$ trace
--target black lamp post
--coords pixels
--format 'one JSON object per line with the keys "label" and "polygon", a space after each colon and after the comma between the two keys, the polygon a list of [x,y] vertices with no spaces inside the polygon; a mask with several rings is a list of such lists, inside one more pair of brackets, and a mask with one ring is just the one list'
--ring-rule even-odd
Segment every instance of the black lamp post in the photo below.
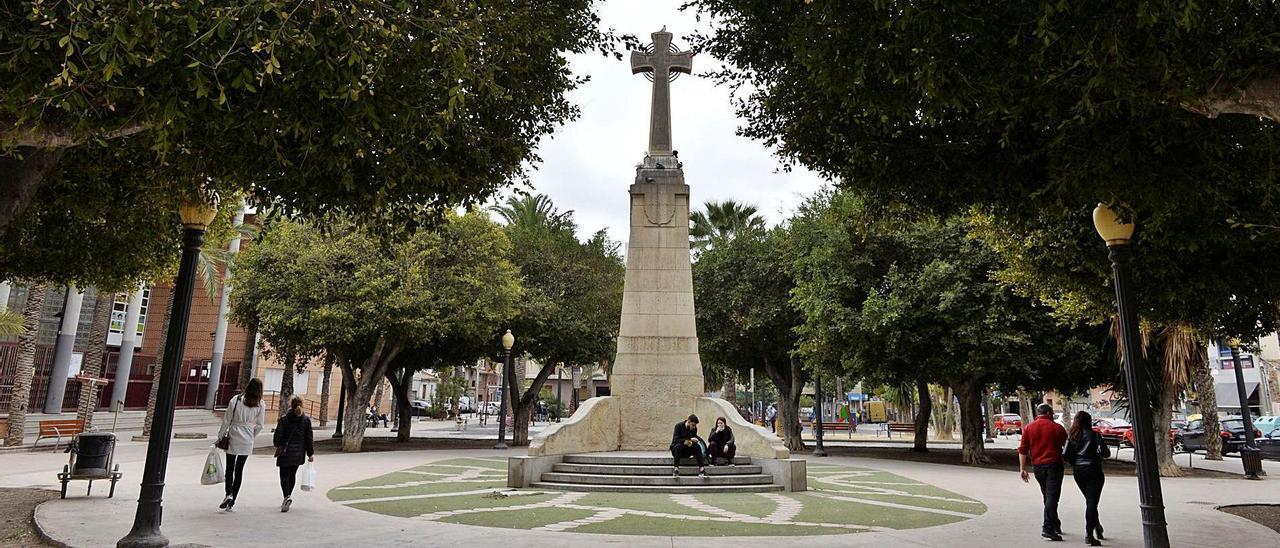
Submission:
{"label": "black lamp post", "polygon": [[564,409],[562,397],[562,388],[563,382],[562,375],[564,366],[563,362],[557,363],[557,377],[556,396],[557,400],[556,417],[556,423],[560,422]]}
{"label": "black lamp post", "polygon": [[827,456],[823,443],[823,421],[822,414],[823,398],[821,390],[821,373],[815,368],[814,374],[815,388],[815,433],[816,441],[815,448],[812,454],[816,457],[823,457]]}
{"label": "black lamp post", "polygon": [[1099,204],[1093,212],[1093,222],[1098,233],[1106,242],[1112,267],[1115,289],[1125,376],[1131,410],[1134,420],[1133,431],[1144,539],[1146,548],[1168,548],[1169,544],[1162,494],[1156,460],[1151,412],[1146,391],[1147,369],[1141,353],[1136,351],[1141,345],[1137,330],[1136,314],[1130,302],[1129,289],[1129,269],[1132,258],[1132,250],[1129,243],[1135,228],[1132,222],[1123,222],[1115,211],[1104,204]]}
{"label": "black lamp post", "polygon": [[130,532],[116,543],[119,548],[152,547],[168,547],[169,541],[161,532],[163,490],[173,423],[178,381],[178,367],[182,362],[198,257],[206,229],[217,213],[215,201],[191,201],[180,206],[179,211],[183,227],[183,245],[168,331],[162,360],[157,397],[141,484],[141,490],[133,526]]}
{"label": "black lamp post", "polygon": [[335,426],[335,431],[332,436],[332,438],[341,438],[343,435],[343,421],[345,408],[346,390],[345,381],[340,384],[340,398],[337,413],[337,418]]}
{"label": "black lamp post", "polygon": [[1261,460],[1259,450],[1255,444],[1254,428],[1248,403],[1239,350],[1239,339],[1231,338],[1228,342],[1231,353],[1239,402],[1245,430],[1245,445],[1240,448],[1240,455],[1245,474],[1244,479],[1258,480],[1262,474]]}
{"label": "black lamp post", "polygon": [[498,430],[498,441],[494,449],[507,449],[508,447],[505,441],[505,418],[507,410],[507,402],[510,395],[507,390],[508,378],[514,374],[514,370],[511,359],[511,350],[516,340],[509,329],[501,338],[501,342],[505,352],[503,368],[499,380],[500,408]]}

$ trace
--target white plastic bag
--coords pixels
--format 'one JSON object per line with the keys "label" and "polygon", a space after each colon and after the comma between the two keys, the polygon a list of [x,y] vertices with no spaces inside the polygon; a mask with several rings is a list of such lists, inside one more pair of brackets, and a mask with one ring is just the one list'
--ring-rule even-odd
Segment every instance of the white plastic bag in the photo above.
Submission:
{"label": "white plastic bag", "polygon": [[304,469],[300,489],[307,492],[315,490],[316,480],[316,469],[313,461],[306,464]]}
{"label": "white plastic bag", "polygon": [[216,446],[211,446],[207,459],[202,472],[201,481],[201,485],[214,485],[223,483],[225,478],[222,458],[220,453]]}

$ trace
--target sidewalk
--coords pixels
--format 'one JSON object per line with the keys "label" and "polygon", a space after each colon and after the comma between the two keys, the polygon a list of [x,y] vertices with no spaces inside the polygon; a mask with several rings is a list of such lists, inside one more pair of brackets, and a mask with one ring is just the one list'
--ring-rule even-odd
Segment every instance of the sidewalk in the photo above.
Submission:
{"label": "sidewalk", "polygon": [[[660,536],[618,536],[486,528],[372,514],[330,502],[323,494],[331,488],[432,461],[463,457],[498,459],[524,453],[518,450],[443,450],[324,455],[318,459],[319,491],[297,494],[290,514],[280,515],[276,470],[269,456],[251,456],[239,505],[232,515],[217,511],[221,487],[200,485],[198,477],[208,445],[175,441],[168,468],[163,531],[173,543],[213,546],[340,546],[363,545],[488,546],[509,545],[563,548],[609,545],[651,547],[693,546],[732,547],[761,543],[761,538],[676,538]],[[838,535],[820,539],[823,544],[846,546],[930,546],[944,548],[1039,545],[1040,491],[1007,471],[865,458],[829,457],[826,462],[876,468],[942,487],[985,502],[989,512],[978,518],[955,524],[921,529]],[[1162,481],[1170,534],[1175,546],[1223,546],[1228,542],[1261,545],[1280,544],[1280,535],[1253,522],[1214,510],[1217,505],[1249,502],[1280,503],[1280,491],[1266,481],[1206,478],[1175,478]],[[129,530],[136,504],[142,461],[131,454],[120,460],[125,476],[115,499],[77,497],[45,503],[37,509],[36,522],[51,538],[70,546],[111,546]],[[1142,545],[1136,478],[1108,478],[1101,509],[1109,546],[1134,547]],[[0,455],[3,485],[54,487],[52,463],[13,462],[32,455]],[[1083,501],[1070,482],[1064,488],[1061,512],[1069,544],[1080,544],[1083,525]],[[814,538],[768,538],[770,547],[814,546]]]}

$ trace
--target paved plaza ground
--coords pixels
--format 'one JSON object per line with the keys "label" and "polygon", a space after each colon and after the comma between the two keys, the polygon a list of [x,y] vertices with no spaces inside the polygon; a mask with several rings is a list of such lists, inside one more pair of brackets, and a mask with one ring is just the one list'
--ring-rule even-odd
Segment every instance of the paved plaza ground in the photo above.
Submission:
{"label": "paved plaza ground", "polygon": [[[838,546],[1023,546],[1039,543],[1040,492],[1010,471],[847,456],[810,459],[811,491],[803,494],[699,495],[695,497],[537,494],[502,497],[488,494],[501,483],[503,458],[520,450],[431,450],[319,455],[319,490],[296,494],[292,511],[281,515],[276,470],[270,456],[254,455],[247,464],[245,484],[235,514],[217,511],[221,487],[199,485],[199,473],[209,441],[174,441],[166,490],[164,532],[176,544],[215,546],[380,546],[384,545],[467,546],[736,546],[760,541],[737,535],[770,535],[770,546],[814,546],[813,531],[823,533],[821,543]],[[1280,534],[1248,520],[1216,510],[1217,505],[1280,502],[1274,479],[1252,482],[1226,477],[1164,479],[1169,530],[1175,546],[1280,545]],[[73,485],[71,498],[43,503],[35,515],[40,527],[55,542],[71,546],[110,546],[128,531],[135,508],[145,445],[125,442],[116,453],[125,477],[114,499],[106,499],[104,486],[95,486],[94,497],[83,498],[83,482]],[[1110,546],[1142,546],[1135,477],[1110,477],[1100,507]],[[66,460],[61,452],[0,453],[0,487],[55,487],[54,474]],[[1061,508],[1068,544],[1082,544],[1083,501],[1068,477]],[[444,497],[419,497],[417,504],[372,499],[445,493]],[[520,512],[498,510],[455,512],[472,508],[508,509],[513,506],[528,506]],[[447,478],[456,480],[443,483],[422,483]],[[735,524],[718,519],[735,515]],[[476,492],[458,496],[457,489]],[[258,445],[270,444],[265,434]]]}

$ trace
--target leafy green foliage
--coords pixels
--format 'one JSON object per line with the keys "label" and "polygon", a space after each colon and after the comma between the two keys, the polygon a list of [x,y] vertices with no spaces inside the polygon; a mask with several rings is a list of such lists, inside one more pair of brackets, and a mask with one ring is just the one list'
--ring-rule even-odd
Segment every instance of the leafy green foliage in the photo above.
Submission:
{"label": "leafy green foliage", "polygon": [[314,214],[344,211],[372,224],[387,215],[409,223],[453,205],[478,203],[537,159],[531,146],[560,123],[577,114],[564,95],[584,80],[571,74],[566,55],[610,47],[614,38],[599,31],[592,0],[508,1],[287,2],[280,0],[211,1],[55,2],[23,0],[0,7],[0,150],[21,154],[15,146],[51,147],[85,143],[68,154],[93,154],[92,148],[127,139],[155,152],[153,164],[171,171],[161,182],[178,190],[209,179],[221,189],[251,191],[260,203],[276,203],[289,212]]}

